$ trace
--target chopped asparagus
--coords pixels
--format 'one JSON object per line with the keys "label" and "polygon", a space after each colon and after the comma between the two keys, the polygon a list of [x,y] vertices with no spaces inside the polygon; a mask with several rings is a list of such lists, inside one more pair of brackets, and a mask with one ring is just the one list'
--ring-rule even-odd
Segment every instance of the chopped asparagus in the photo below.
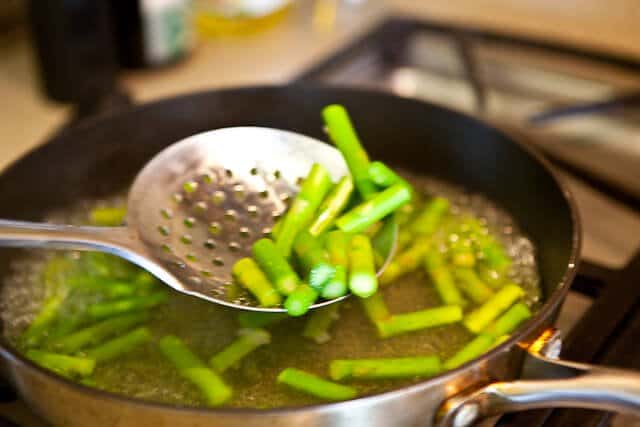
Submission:
{"label": "chopped asparagus", "polygon": [[286,299],[284,303],[284,306],[288,314],[295,317],[304,315],[315,302],[319,295],[315,289],[309,285],[303,283],[296,288]]}
{"label": "chopped asparagus", "polygon": [[343,106],[334,104],[326,107],[322,110],[322,115],[330,138],[341,152],[353,178],[356,187],[362,197],[366,199],[372,194],[376,192],[376,188],[373,182],[369,178],[368,170],[369,166],[369,160],[368,155],[361,144],[347,112]]}
{"label": "chopped asparagus", "polygon": [[456,286],[454,280],[450,271],[446,265],[442,256],[437,250],[430,250],[426,253],[424,265],[432,280],[435,288],[443,302],[450,305],[453,304],[464,307],[467,303]]}
{"label": "chopped asparagus", "polygon": [[408,186],[410,189],[411,187],[409,183],[398,175],[390,168],[382,162],[378,161],[375,161],[370,163],[368,170],[369,177],[374,183],[380,187],[385,188],[389,187],[396,184],[402,184]]}
{"label": "chopped asparagus", "polygon": [[303,336],[312,340],[319,344],[325,343],[330,340],[329,328],[339,317],[340,302],[325,307],[319,308],[310,313],[302,334]]}
{"label": "chopped asparagus", "polygon": [[247,289],[258,301],[261,306],[266,307],[274,307],[280,305],[282,301],[280,294],[276,290],[266,276],[253,259],[249,258],[242,258],[236,262],[232,269],[232,273],[241,286]]}
{"label": "chopped asparagus", "polygon": [[338,381],[353,379],[379,379],[429,377],[438,374],[441,370],[441,366],[440,359],[436,356],[428,356],[426,357],[386,358],[376,359],[363,359],[335,360],[331,361],[329,369],[331,379]]}
{"label": "chopped asparagus", "polygon": [[318,236],[329,228],[348,203],[354,188],[353,182],[350,176],[344,176],[334,187],[329,193],[318,209],[317,214],[309,229],[310,234],[314,236]]}
{"label": "chopped asparagus", "polygon": [[289,258],[293,244],[299,232],[305,228],[312,219],[317,209],[332,185],[329,174],[324,167],[318,164],[314,164],[302,185],[298,194],[283,218],[282,223],[277,234],[276,245],[284,257]]}
{"label": "chopped asparagus", "polygon": [[161,291],[147,296],[136,296],[124,299],[117,300],[98,303],[91,305],[87,310],[87,314],[93,319],[98,320],[120,315],[128,312],[145,310],[164,303],[168,300],[168,293]]}
{"label": "chopped asparagus", "polygon": [[478,333],[488,326],[490,323],[506,310],[517,300],[525,294],[524,290],[520,287],[514,284],[507,284],[482,305],[466,315],[463,323],[471,332]]}
{"label": "chopped asparagus", "polygon": [[509,268],[512,262],[511,258],[507,254],[505,250],[500,243],[491,237],[487,237],[487,238],[479,240],[477,244],[482,257],[483,261],[489,268],[501,273],[505,273]]}
{"label": "chopped asparagus", "polygon": [[159,343],[159,347],[164,356],[175,366],[180,374],[187,380],[199,388],[207,403],[212,406],[218,406],[224,403],[230,399],[232,395],[232,391],[214,371],[210,369],[178,338],[174,336],[169,335],[162,338]]}
{"label": "chopped asparagus", "polygon": [[54,295],[45,300],[40,310],[34,319],[22,335],[19,340],[21,347],[28,348],[36,347],[48,336],[51,326],[57,319],[59,310],[66,297],[59,295]]}
{"label": "chopped asparagus", "polygon": [[116,208],[107,207],[103,208],[96,208],[91,210],[89,214],[89,220],[91,224],[99,226],[117,226],[123,223],[127,213],[125,208]]}
{"label": "chopped asparagus", "polygon": [[337,401],[351,399],[357,396],[357,392],[354,388],[325,380],[315,375],[293,368],[286,368],[277,376],[277,382],[288,385],[293,388],[324,400]]}
{"label": "chopped asparagus", "polygon": [[86,356],[94,360],[99,363],[114,359],[133,350],[139,346],[151,340],[152,336],[148,328],[144,327],[140,327],[122,336],[115,338],[85,352]]}
{"label": "chopped asparagus", "polygon": [[467,344],[450,358],[443,363],[443,367],[448,370],[453,369],[481,355],[490,349],[494,342],[494,337],[486,334],[480,334]]}
{"label": "chopped asparagus", "polygon": [[458,322],[463,319],[462,310],[459,305],[449,305],[402,314],[393,315],[388,319],[377,323],[379,333],[382,338],[386,338],[400,334]]}
{"label": "chopped asparagus", "polygon": [[483,303],[489,299],[493,295],[493,291],[479,278],[474,270],[469,268],[454,268],[453,271],[458,286],[474,303],[479,304]]}
{"label": "chopped asparagus", "polygon": [[238,338],[210,359],[209,363],[215,371],[221,373],[237,363],[243,358],[261,346],[270,343],[271,339],[270,333],[263,329],[246,329],[240,331]]}
{"label": "chopped asparagus", "polygon": [[419,234],[423,234],[430,235],[435,231],[449,210],[450,204],[447,199],[440,197],[436,197],[429,201],[423,209],[411,223],[409,226],[411,232]]}
{"label": "chopped asparagus", "polygon": [[359,234],[352,237],[349,246],[349,272],[348,285],[352,293],[362,298],[366,298],[374,294],[377,290],[378,286],[378,282],[375,269],[375,263],[370,240],[366,235]]}
{"label": "chopped asparagus", "polygon": [[288,295],[300,284],[300,279],[288,262],[281,254],[272,240],[264,238],[254,243],[253,248],[253,254],[256,262],[276,288],[282,295]]}
{"label": "chopped asparagus", "polygon": [[411,246],[396,256],[389,264],[383,273],[380,278],[380,283],[384,285],[392,282],[404,274],[414,271],[419,267],[428,251],[431,247],[431,242],[425,239],[418,238]]}
{"label": "chopped asparagus", "polygon": [[88,376],[92,374],[95,367],[95,360],[88,358],[71,356],[47,352],[39,350],[31,349],[26,352],[26,356],[37,364],[61,375],[69,377],[78,376]]}
{"label": "chopped asparagus", "polygon": [[325,252],[319,240],[306,231],[301,231],[295,239],[294,248],[295,254],[306,272],[307,272],[309,285],[315,289],[319,294],[327,282],[335,273],[335,267],[329,261],[328,256]]}
{"label": "chopped asparagus", "polygon": [[112,318],[107,319],[66,336],[51,340],[49,347],[54,350],[63,353],[74,353],[81,349],[91,345],[98,344],[108,337],[119,334],[128,330],[134,326],[148,320],[148,314],[145,312],[135,312]]}
{"label": "chopped asparagus", "polygon": [[509,334],[519,326],[523,322],[531,317],[531,312],[525,303],[516,303],[494,322],[485,329],[483,333],[497,338]]}
{"label": "chopped asparagus", "polygon": [[339,230],[328,232],[325,244],[329,257],[330,262],[335,266],[335,272],[333,276],[324,286],[320,295],[326,299],[333,299],[346,294],[348,290],[347,281],[348,251],[350,236]]}
{"label": "chopped asparagus", "polygon": [[411,200],[411,191],[405,186],[401,184],[396,184],[373,196],[365,202],[355,207],[341,216],[336,221],[336,226],[340,229],[346,232],[357,233],[365,231],[370,226],[388,215],[407,203]]}
{"label": "chopped asparagus", "polygon": [[365,312],[369,320],[377,327],[378,323],[390,319],[391,315],[387,307],[381,292],[376,292],[376,293],[367,298],[361,298],[360,301]]}

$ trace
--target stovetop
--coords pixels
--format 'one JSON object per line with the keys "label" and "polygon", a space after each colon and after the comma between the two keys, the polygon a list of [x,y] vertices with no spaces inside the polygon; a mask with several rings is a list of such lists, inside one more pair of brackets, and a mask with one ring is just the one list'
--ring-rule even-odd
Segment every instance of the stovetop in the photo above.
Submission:
{"label": "stovetop", "polygon": [[[563,357],[573,360],[640,369],[640,314],[640,288],[635,281],[640,275],[640,214],[640,64],[596,52],[586,52],[536,41],[406,19],[389,19],[360,39],[303,73],[296,79],[369,87],[440,104],[477,116],[524,135],[550,158],[573,192],[584,227],[582,261],[579,272],[558,319],[558,326],[564,333]],[[504,426],[640,426],[640,421],[603,412],[580,410],[541,410],[505,416],[482,424]],[[20,402],[0,404],[0,427],[42,427],[46,425]]]}

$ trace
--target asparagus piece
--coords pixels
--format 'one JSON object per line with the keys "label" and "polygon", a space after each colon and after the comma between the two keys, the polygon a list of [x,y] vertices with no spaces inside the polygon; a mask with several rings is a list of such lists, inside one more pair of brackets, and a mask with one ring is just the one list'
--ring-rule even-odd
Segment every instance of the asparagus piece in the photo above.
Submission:
{"label": "asparagus piece", "polygon": [[89,220],[91,224],[99,226],[117,226],[122,224],[126,216],[126,208],[114,208],[106,207],[104,208],[96,208],[91,210],[89,214]]}
{"label": "asparagus piece", "polygon": [[450,245],[450,253],[451,261],[454,266],[465,268],[470,268],[474,267],[476,263],[476,259],[470,239],[457,239],[459,240]]}
{"label": "asparagus piece", "polygon": [[334,187],[329,193],[320,206],[315,219],[309,228],[310,235],[318,236],[329,228],[334,222],[337,217],[346,206],[354,189],[354,185],[350,176],[344,176]]}
{"label": "asparagus piece", "polygon": [[140,269],[127,261],[116,256],[100,252],[84,252],[81,256],[82,263],[86,271],[86,273],[92,276],[102,276],[119,279],[129,280],[134,279],[140,271]]}
{"label": "asparagus piece", "polygon": [[254,243],[253,248],[253,254],[256,261],[259,266],[265,273],[268,278],[275,286],[278,291],[283,295],[288,295],[300,284],[300,279],[296,273],[279,251],[273,241],[269,239],[263,238]]}
{"label": "asparagus piece", "polygon": [[376,188],[373,182],[369,178],[368,170],[369,166],[369,160],[368,155],[361,144],[347,112],[343,106],[334,104],[326,107],[322,110],[322,115],[330,138],[341,152],[349,169],[359,193],[365,199],[376,192]]}
{"label": "asparagus piece", "polygon": [[525,294],[524,290],[520,287],[514,284],[507,284],[482,305],[471,312],[465,318],[463,323],[470,332],[478,333],[484,329],[503,312],[509,308],[513,303]]}
{"label": "asparagus piece", "polygon": [[339,317],[339,313],[340,303],[337,303],[315,310],[310,314],[305,326],[302,334],[303,336],[312,340],[319,344],[322,344],[330,340],[329,328]]}
{"label": "asparagus piece", "polygon": [[48,333],[47,344],[58,338],[66,336],[78,329],[81,325],[87,321],[86,309],[82,309],[82,310],[59,317],[57,321],[53,325]]}
{"label": "asparagus piece", "polygon": [[26,352],[26,357],[30,359],[39,365],[66,377],[81,376],[87,376],[92,374],[95,367],[95,360],[88,358],[71,356],[47,352],[39,350],[31,349]]}
{"label": "asparagus piece", "polygon": [[481,253],[483,261],[489,268],[501,273],[505,273],[509,268],[512,262],[511,258],[506,253],[501,244],[492,238],[488,238],[478,241],[478,247]]}
{"label": "asparagus piece", "polygon": [[215,371],[221,373],[237,363],[243,358],[261,346],[270,343],[271,339],[269,332],[263,329],[246,329],[240,331],[238,338],[210,359],[209,363]]}
{"label": "asparagus piece", "polygon": [[427,240],[420,238],[418,238],[410,247],[396,256],[389,264],[383,273],[380,278],[380,283],[384,285],[389,283],[395,280],[399,277],[405,274],[416,270],[422,262],[425,256],[431,247],[431,243]]}
{"label": "asparagus piece", "polygon": [[365,202],[355,207],[341,216],[336,221],[336,226],[340,229],[346,232],[357,233],[364,231],[373,224],[409,202],[411,199],[411,191],[405,186],[401,184],[396,184],[373,196]]}
{"label": "asparagus piece", "polygon": [[138,346],[150,341],[152,337],[148,328],[144,327],[140,327],[126,334],[106,342],[85,352],[86,356],[94,360],[99,363],[114,359],[133,350],[138,347]]}
{"label": "asparagus piece", "polygon": [[146,294],[152,291],[156,286],[155,278],[150,280],[144,279],[147,275],[140,275],[138,279],[131,281],[127,281],[119,279],[114,279],[107,277],[98,277],[85,274],[71,276],[67,279],[67,283],[70,287],[84,290],[88,290],[102,293],[108,298],[114,298],[132,296],[138,294]]}
{"label": "asparagus piece", "polygon": [[239,323],[241,327],[246,328],[262,328],[279,322],[289,317],[286,313],[268,313],[248,311],[244,311],[239,313],[237,318]]}
{"label": "asparagus piece", "polygon": [[66,297],[59,295],[53,295],[45,300],[39,312],[20,338],[20,346],[27,348],[37,347],[46,337],[52,325],[57,318],[59,310]]}
{"label": "asparagus piece", "polygon": [[284,257],[289,258],[293,244],[299,232],[304,229],[313,218],[313,216],[332,185],[329,174],[323,166],[314,163],[308,175],[302,184],[299,192],[282,220],[282,224],[277,234],[276,245]]}
{"label": "asparagus piece", "polygon": [[378,286],[378,282],[376,274],[374,258],[370,240],[366,235],[359,234],[352,237],[349,246],[349,274],[348,285],[352,293],[362,298],[366,298],[374,294],[377,290]]}
{"label": "asparagus piece", "polygon": [[461,308],[457,305],[449,305],[402,314],[393,315],[387,320],[377,322],[378,330],[381,338],[386,338],[408,332],[454,323],[460,321],[463,317]]}
{"label": "asparagus piece", "polygon": [[49,344],[49,348],[62,353],[74,353],[83,348],[100,343],[107,337],[121,333],[140,323],[147,321],[149,315],[145,312],[135,312],[123,315],[105,320],[75,332],[69,335],[52,340]]}
{"label": "asparagus piece", "polygon": [[335,267],[329,262],[328,257],[318,239],[313,237],[308,231],[301,231],[295,239],[294,247],[294,251],[298,259],[307,273],[309,285],[315,289],[319,294],[327,282],[335,273]]}
{"label": "asparagus piece", "polygon": [[396,245],[396,235],[399,228],[397,224],[397,211],[393,214],[393,218],[384,221],[380,227],[371,238],[371,242],[376,260],[376,265],[380,267],[383,265],[389,255]]}
{"label": "asparagus piece", "polygon": [[387,307],[381,292],[376,292],[376,293],[367,298],[361,298],[360,301],[366,315],[371,322],[378,327],[379,322],[385,321],[390,319],[391,315]]}
{"label": "asparagus piece", "polygon": [[315,289],[309,285],[303,283],[296,288],[286,299],[284,303],[284,306],[288,314],[295,317],[304,315],[314,303],[317,299],[319,295]]}
{"label": "asparagus piece", "polygon": [[236,262],[232,269],[232,273],[241,286],[247,289],[258,301],[261,306],[266,307],[272,307],[280,305],[282,301],[280,294],[275,289],[263,272],[258,266],[255,261],[250,258],[242,258]]}
{"label": "asparagus piece", "polygon": [[180,375],[197,387],[201,392],[207,403],[212,406],[218,406],[223,404],[231,398],[232,391],[214,371],[209,369],[179,338],[169,335],[162,338],[159,343],[159,347],[164,356],[176,367]]}
{"label": "asparagus piece", "polygon": [[478,276],[474,270],[469,268],[454,268],[453,272],[456,279],[458,287],[476,304],[480,304],[485,302],[492,296],[493,292]]}
{"label": "asparagus piece", "polygon": [[486,328],[483,333],[491,336],[497,339],[501,337],[509,334],[519,326],[523,322],[531,317],[531,312],[525,303],[516,303],[493,323]]}
{"label": "asparagus piece", "polygon": [[335,401],[351,399],[357,397],[357,392],[354,388],[325,380],[315,375],[293,368],[286,368],[277,376],[277,382],[287,385],[293,388],[324,400]]}
{"label": "asparagus piece", "polygon": [[87,310],[88,316],[93,319],[98,320],[120,315],[128,312],[144,310],[151,308],[164,303],[167,301],[168,297],[167,293],[162,291],[146,296],[136,296],[124,299],[117,300],[98,303],[91,305]]}
{"label": "asparagus piece", "polygon": [[506,274],[502,273],[483,265],[481,265],[477,268],[479,277],[494,290],[502,287],[505,283],[506,278]]}
{"label": "asparagus piece", "polygon": [[340,230],[336,230],[328,233],[326,238],[325,245],[331,264],[335,266],[335,272],[333,276],[324,286],[320,295],[326,299],[333,299],[346,294],[348,289],[347,284],[348,250],[350,236]]}
{"label": "asparagus piece", "polygon": [[449,210],[450,205],[447,199],[440,197],[435,197],[429,202],[411,223],[409,226],[410,231],[413,233],[430,235],[435,231]]}
{"label": "asparagus piece", "polygon": [[450,358],[443,363],[443,367],[447,370],[453,369],[481,355],[490,349],[493,345],[494,341],[494,337],[486,334],[480,334],[467,344]]}
{"label": "asparagus piece", "polygon": [[441,370],[441,366],[440,359],[436,356],[428,356],[426,357],[416,357],[396,358],[335,360],[331,361],[329,369],[331,379],[335,381],[339,381],[351,379],[379,379],[429,377],[438,374]]}
{"label": "asparagus piece", "polygon": [[424,264],[425,268],[432,280],[437,292],[444,303],[449,305],[453,304],[462,306],[463,308],[466,304],[466,300],[462,296],[456,286],[451,273],[447,267],[441,254],[436,250],[429,250],[425,256],[425,260]]}

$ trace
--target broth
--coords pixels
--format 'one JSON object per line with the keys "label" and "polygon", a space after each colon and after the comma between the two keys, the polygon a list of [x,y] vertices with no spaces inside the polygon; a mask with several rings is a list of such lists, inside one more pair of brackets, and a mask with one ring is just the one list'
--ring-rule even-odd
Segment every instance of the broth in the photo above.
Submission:
{"label": "broth", "polygon": [[[437,355],[444,360],[452,355],[471,339],[472,335],[460,324],[449,325],[382,339],[378,338],[375,329],[364,314],[356,297],[351,297],[341,305],[339,319],[332,325],[330,342],[318,344],[300,335],[306,319],[290,318],[267,328],[271,333],[272,341],[249,355],[238,366],[225,372],[222,378],[234,389],[234,395],[227,407],[271,408],[319,403],[316,399],[275,383],[278,372],[287,367],[295,367],[326,377],[329,362],[333,359],[399,357]],[[235,339],[238,330],[237,311],[173,292],[168,303],[152,310],[152,318],[148,325],[155,340],[113,361],[97,366],[93,377],[98,388],[136,398],[179,405],[202,406],[203,402],[197,389],[180,377],[177,371],[158,351],[156,340],[167,334],[177,335],[201,358],[205,361]],[[453,214],[470,213],[486,220],[490,230],[503,244],[514,261],[509,276],[526,291],[525,301],[535,312],[541,297],[534,247],[509,216],[481,196],[469,194],[458,188],[434,180],[409,176],[416,189],[429,195],[443,195],[451,201]],[[32,251],[13,264],[13,273],[2,288],[1,303],[6,337],[14,344],[37,312],[45,296],[44,284],[38,278],[44,264],[53,254],[41,251]],[[405,276],[393,284],[383,288],[383,294],[391,313],[406,312],[442,305],[426,274],[419,271]],[[88,209],[100,205],[124,205],[123,197],[116,197],[111,200],[83,202],[65,212],[52,215],[50,222],[84,222]],[[360,395],[374,394],[420,381],[414,380],[373,380],[352,382]]]}

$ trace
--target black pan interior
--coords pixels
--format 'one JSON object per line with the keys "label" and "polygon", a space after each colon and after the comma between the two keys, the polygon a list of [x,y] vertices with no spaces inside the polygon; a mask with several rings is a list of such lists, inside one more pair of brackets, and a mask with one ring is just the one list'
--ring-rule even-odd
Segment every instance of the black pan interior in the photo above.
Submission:
{"label": "black pan interior", "polygon": [[[537,247],[544,294],[548,296],[560,283],[571,259],[575,227],[570,207],[560,187],[544,167],[519,145],[500,132],[473,119],[433,105],[379,93],[332,87],[308,86],[285,86],[204,92],[128,109],[111,116],[93,119],[54,137],[47,143],[14,164],[0,176],[0,218],[39,220],[51,210],[61,208],[79,199],[103,196],[125,189],[148,159],[164,147],[191,134],[220,127],[256,125],[288,129],[324,139],[321,128],[320,109],[330,103],[342,103],[348,108],[361,136],[372,156],[409,169],[416,173],[435,176],[484,194],[513,215]],[[16,256],[16,250],[2,249],[0,253],[0,277],[6,274],[11,257]]]}

